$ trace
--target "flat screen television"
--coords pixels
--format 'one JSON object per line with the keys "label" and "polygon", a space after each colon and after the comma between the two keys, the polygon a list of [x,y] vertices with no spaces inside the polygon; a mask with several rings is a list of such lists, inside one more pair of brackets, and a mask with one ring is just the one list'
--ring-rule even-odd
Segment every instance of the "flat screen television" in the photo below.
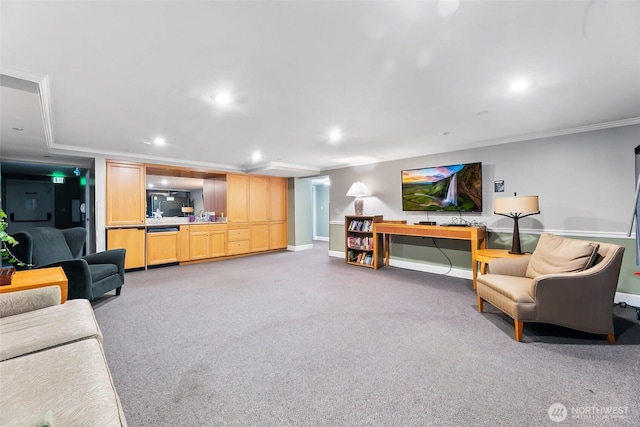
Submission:
{"label": "flat screen television", "polygon": [[402,170],[402,211],[444,211],[467,212],[482,212],[482,162]]}

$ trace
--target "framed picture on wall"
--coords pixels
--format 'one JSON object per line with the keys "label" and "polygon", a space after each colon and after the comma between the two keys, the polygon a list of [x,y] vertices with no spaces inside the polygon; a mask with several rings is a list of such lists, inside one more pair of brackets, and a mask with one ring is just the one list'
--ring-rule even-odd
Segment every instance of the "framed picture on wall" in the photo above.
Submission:
{"label": "framed picture on wall", "polygon": [[494,182],[494,192],[504,192],[504,180],[497,180],[495,181]]}

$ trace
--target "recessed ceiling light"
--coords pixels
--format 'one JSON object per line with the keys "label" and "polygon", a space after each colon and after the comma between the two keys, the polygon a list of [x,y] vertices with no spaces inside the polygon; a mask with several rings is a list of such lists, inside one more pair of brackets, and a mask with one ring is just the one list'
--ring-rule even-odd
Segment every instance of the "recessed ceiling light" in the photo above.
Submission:
{"label": "recessed ceiling light", "polygon": [[147,185],[148,188],[152,188],[155,186],[151,183]]}
{"label": "recessed ceiling light", "polygon": [[151,145],[151,142],[149,141],[140,141],[140,144],[147,145]]}
{"label": "recessed ceiling light", "polygon": [[153,141],[156,145],[162,145],[166,143],[166,140],[164,138],[160,137],[155,137]]}
{"label": "recessed ceiling light", "polygon": [[233,102],[233,98],[231,94],[228,92],[224,91],[218,93],[214,95],[212,95],[212,98],[215,104],[220,107],[226,107],[230,106]]}
{"label": "recessed ceiling light", "polygon": [[160,182],[164,185],[167,185],[168,183],[169,182],[165,179],[164,179]]}
{"label": "recessed ceiling light", "polygon": [[12,129],[19,132],[24,131],[24,128],[17,127],[13,127]]}
{"label": "recessed ceiling light", "polygon": [[259,161],[262,157],[261,153],[258,151],[257,151],[252,154],[252,161],[255,162]]}
{"label": "recessed ceiling light", "polygon": [[531,83],[527,80],[522,79],[520,80],[516,80],[512,82],[510,86],[510,90],[513,92],[522,92],[529,88]]}
{"label": "recessed ceiling light", "polygon": [[344,136],[342,130],[338,128],[334,128],[329,131],[328,138],[331,143],[335,143],[340,142],[343,138]]}

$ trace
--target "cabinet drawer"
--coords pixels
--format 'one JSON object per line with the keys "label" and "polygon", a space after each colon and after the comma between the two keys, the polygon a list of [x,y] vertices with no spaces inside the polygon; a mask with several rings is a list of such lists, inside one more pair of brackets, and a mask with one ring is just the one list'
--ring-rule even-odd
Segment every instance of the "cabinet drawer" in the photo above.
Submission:
{"label": "cabinet drawer", "polygon": [[248,253],[250,248],[250,245],[248,240],[243,240],[245,241],[229,241],[228,244],[228,255],[236,255],[241,254]]}
{"label": "cabinet drawer", "polygon": [[228,242],[249,240],[250,236],[250,229],[234,229],[232,230],[228,230]]}

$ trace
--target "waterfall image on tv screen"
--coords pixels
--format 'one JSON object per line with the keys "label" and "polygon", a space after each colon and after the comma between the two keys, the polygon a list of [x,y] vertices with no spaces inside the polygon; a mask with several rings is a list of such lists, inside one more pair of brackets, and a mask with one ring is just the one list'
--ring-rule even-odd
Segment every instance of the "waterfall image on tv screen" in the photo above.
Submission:
{"label": "waterfall image on tv screen", "polygon": [[482,212],[482,163],[472,163],[404,170],[402,172],[402,205],[403,211],[445,211],[468,212]]}

